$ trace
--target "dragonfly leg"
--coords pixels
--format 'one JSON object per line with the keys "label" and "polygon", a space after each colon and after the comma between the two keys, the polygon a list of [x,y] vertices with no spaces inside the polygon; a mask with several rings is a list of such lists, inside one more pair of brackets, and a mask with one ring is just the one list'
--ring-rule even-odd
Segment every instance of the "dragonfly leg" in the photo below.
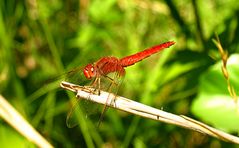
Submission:
{"label": "dragonfly leg", "polygon": [[98,84],[96,83],[100,83],[98,82],[99,80],[98,79],[100,78],[95,78],[90,85],[87,85],[83,86],[83,90],[84,90],[90,93],[99,95],[100,94],[99,91],[100,87],[96,85]]}
{"label": "dragonfly leg", "polygon": [[83,86],[83,90],[87,92],[93,94],[97,94],[94,92],[96,92],[95,88],[91,86]]}
{"label": "dragonfly leg", "polygon": [[106,75],[104,76],[111,81],[111,84],[113,84],[117,86],[119,84],[115,82],[114,79],[113,79],[110,77]]}
{"label": "dragonfly leg", "polygon": [[91,86],[92,86],[93,89],[94,87],[94,93],[100,95],[100,77],[96,77],[93,82]]}
{"label": "dragonfly leg", "polygon": [[[107,109],[107,105],[109,101],[109,96],[108,96],[104,106],[101,113],[97,127],[99,127],[102,120],[103,120],[104,114],[105,113]],[[113,85],[113,81],[109,86],[109,88],[107,90],[110,92]],[[112,100],[111,99],[110,105],[113,100],[116,100],[114,99]]]}
{"label": "dragonfly leg", "polygon": [[98,83],[98,95],[100,95],[100,89],[101,91],[100,84],[100,77],[97,79]]}

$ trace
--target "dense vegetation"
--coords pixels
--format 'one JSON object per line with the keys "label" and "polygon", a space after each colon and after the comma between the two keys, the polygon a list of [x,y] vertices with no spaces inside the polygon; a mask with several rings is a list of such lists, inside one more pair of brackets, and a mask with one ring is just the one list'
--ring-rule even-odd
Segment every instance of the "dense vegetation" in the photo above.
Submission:
{"label": "dense vegetation", "polygon": [[[199,133],[171,125],[137,117],[129,114],[111,109],[108,110],[99,129],[90,125],[98,120],[72,128],[67,128],[65,121],[67,114],[71,107],[71,101],[75,99],[74,94],[59,88],[59,81],[52,81],[52,79],[61,75],[73,68],[91,63],[103,56],[110,56],[123,57],[137,52],[154,45],[167,41],[173,41],[177,43],[168,49],[126,69],[126,73],[118,94],[126,97],[172,113],[185,115],[232,133],[238,133],[238,127],[226,128],[236,121],[222,118],[228,115],[219,112],[220,121],[229,125],[225,127],[211,122],[198,113],[201,107],[206,105],[195,102],[201,95],[208,88],[214,88],[219,90],[210,92],[214,95],[224,92],[228,96],[226,81],[221,72],[220,66],[216,67],[218,74],[210,73],[211,69],[221,58],[217,48],[212,41],[217,33],[224,48],[232,55],[239,51],[239,26],[238,22],[239,4],[236,0],[197,1],[193,0],[177,1],[134,0],[130,1],[124,0],[101,0],[59,1],[55,0],[47,1],[39,0],[14,1],[0,0],[0,89],[1,93],[32,125],[37,130],[56,147],[102,146],[117,147],[121,145],[139,147],[186,147],[205,146],[220,147],[233,145]],[[7,144],[17,147],[32,145],[2,120],[0,120],[0,144]],[[235,73],[232,78],[237,94],[239,89]],[[210,99],[210,95],[204,95],[205,99]],[[221,105],[219,110],[225,108]],[[212,82],[210,78],[216,78]],[[210,87],[204,83],[210,83]],[[79,83],[85,81],[80,79]]]}

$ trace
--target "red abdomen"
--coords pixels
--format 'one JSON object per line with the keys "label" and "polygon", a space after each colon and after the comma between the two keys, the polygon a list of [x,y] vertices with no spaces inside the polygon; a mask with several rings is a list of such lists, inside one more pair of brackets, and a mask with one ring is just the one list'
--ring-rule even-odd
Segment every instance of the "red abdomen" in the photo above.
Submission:
{"label": "red abdomen", "polygon": [[136,54],[125,57],[119,60],[119,64],[123,67],[126,67],[134,64],[150,56],[151,55],[156,53],[164,49],[169,47],[174,44],[176,43],[173,41],[168,41],[170,42],[166,42],[159,45],[154,46],[138,53],[136,53]]}

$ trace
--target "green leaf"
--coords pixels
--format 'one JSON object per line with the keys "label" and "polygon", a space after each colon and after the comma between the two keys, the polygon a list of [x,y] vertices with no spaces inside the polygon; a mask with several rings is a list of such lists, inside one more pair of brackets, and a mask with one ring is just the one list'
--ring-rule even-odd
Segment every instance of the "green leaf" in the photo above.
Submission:
{"label": "green leaf", "polygon": [[[239,105],[237,105],[233,99],[229,94],[227,87],[226,79],[224,78],[222,73],[221,68],[222,63],[220,62],[210,68],[206,73],[202,75],[200,82],[199,89],[199,94],[193,102],[191,109],[193,113],[207,123],[211,124],[217,128],[222,129],[229,132],[239,132]],[[238,67],[239,59],[239,54],[234,54],[229,58],[227,66],[230,81],[234,88],[236,93],[238,94],[239,86],[239,78],[238,80],[239,72],[239,65]]]}
{"label": "green leaf", "polygon": [[19,148],[30,147],[28,148],[34,147],[34,145],[13,129],[8,126],[3,125],[5,124],[0,123],[0,135],[1,147],[12,147]]}

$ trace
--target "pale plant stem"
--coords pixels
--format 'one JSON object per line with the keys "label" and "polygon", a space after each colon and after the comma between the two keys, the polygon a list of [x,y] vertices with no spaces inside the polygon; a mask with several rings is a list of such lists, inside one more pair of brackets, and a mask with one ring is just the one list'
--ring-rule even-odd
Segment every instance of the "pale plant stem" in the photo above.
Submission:
{"label": "pale plant stem", "polygon": [[50,148],[54,147],[45,139],[40,134],[40,133],[35,130],[22,116],[18,111],[14,109],[14,107],[9,104],[4,97],[0,95],[0,117],[1,117],[15,129],[22,135],[28,139],[30,141],[37,145],[39,147]]}
{"label": "pale plant stem", "polygon": [[234,136],[214,128],[207,125],[203,123],[190,118],[183,115],[177,115],[157,109],[137,102],[120,96],[115,96],[114,94],[102,91],[101,91],[99,96],[99,94],[93,94],[91,88],[86,88],[83,86],[76,85],[68,82],[61,82],[61,87],[67,90],[68,90],[72,91],[76,93],[76,97],[86,99],[100,104],[109,106],[109,107],[117,109],[133,114],[143,117],[163,122],[176,125],[206,134],[217,138],[222,140],[239,144],[239,137]]}

